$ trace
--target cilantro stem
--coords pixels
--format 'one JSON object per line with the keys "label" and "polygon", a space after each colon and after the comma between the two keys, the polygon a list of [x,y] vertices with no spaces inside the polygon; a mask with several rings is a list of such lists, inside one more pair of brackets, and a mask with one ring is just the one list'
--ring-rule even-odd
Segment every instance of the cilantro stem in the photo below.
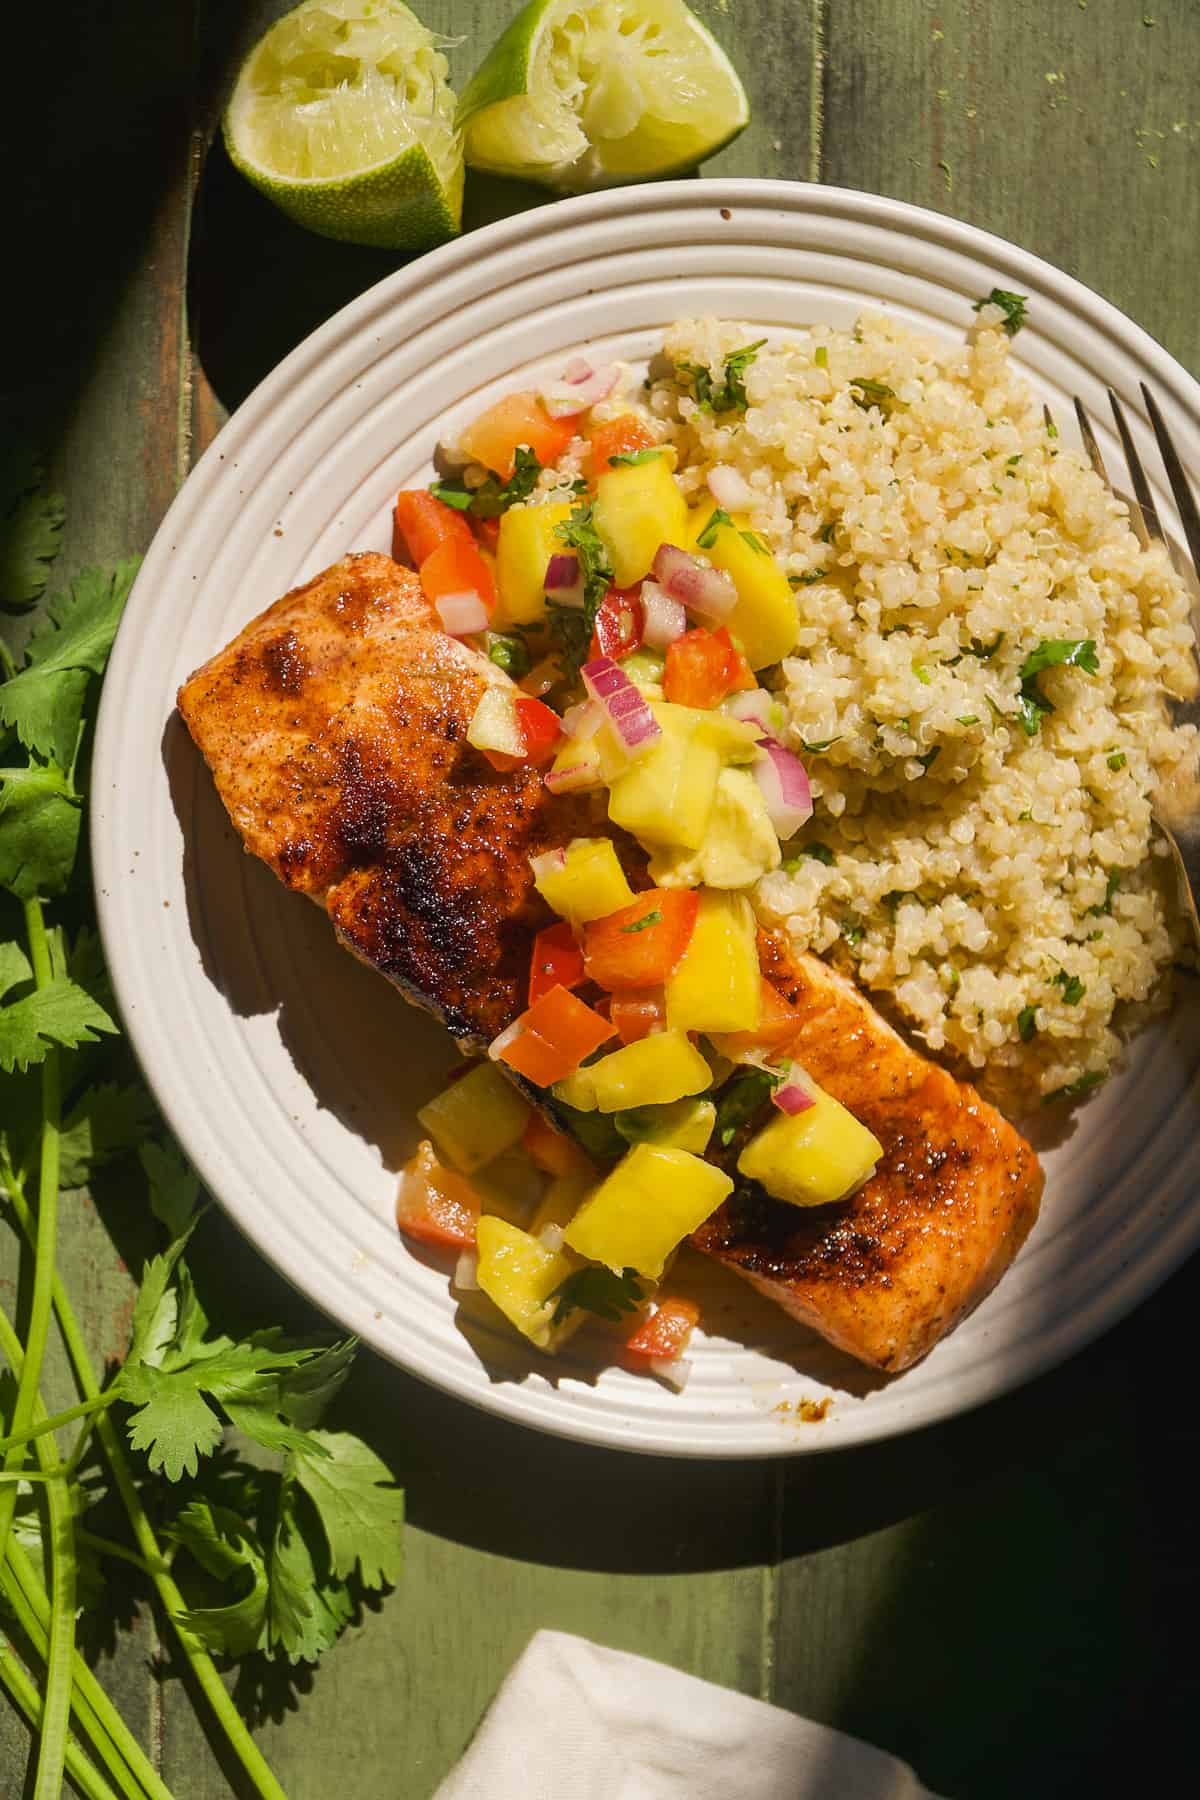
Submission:
{"label": "cilantro stem", "polygon": [[0,1451],[5,1451],[33,1441],[43,1435],[54,1432],[77,1419],[89,1416],[112,1402],[115,1395],[107,1390],[95,1400],[87,1400],[56,1414],[49,1416],[19,1432],[14,1432],[6,1437],[0,1437]]}
{"label": "cilantro stem", "polygon": [[[166,1569],[166,1563],[139,1494],[117,1430],[107,1409],[95,1413],[95,1430],[108,1461],[138,1546],[150,1569],[151,1577],[192,1673],[204,1693],[235,1752],[263,1800],[287,1800],[283,1791],[236,1709],[210,1656],[186,1630],[181,1620],[187,1609],[182,1593]],[[54,1275],[53,1299],[62,1337],[79,1386],[86,1399],[100,1400],[102,1392],[77,1318],[61,1280]],[[9,1188],[9,1200],[23,1232],[31,1243],[36,1241],[37,1229],[30,1204],[16,1181]]]}
{"label": "cilantro stem", "polygon": [[[0,1686],[6,1687],[18,1711],[22,1713],[33,1731],[40,1731],[43,1714],[42,1702],[32,1681],[19,1661],[10,1643],[0,1635]],[[68,1740],[65,1759],[66,1772],[85,1800],[120,1800],[115,1791],[85,1756],[74,1740]]]}
{"label": "cilantro stem", "polygon": [[[79,1542],[92,1548],[102,1555],[122,1560],[136,1568],[152,1580],[156,1572],[152,1565],[136,1553],[108,1538],[91,1532],[83,1527],[77,1529],[77,1537]],[[163,1572],[169,1573],[169,1566],[164,1560],[159,1566]]]}
{"label": "cilantro stem", "polygon": [[50,1621],[43,1714],[33,1800],[59,1800],[63,1782],[72,1700],[77,1574],[73,1508],[65,1479],[52,1480],[46,1487],[51,1573]]}

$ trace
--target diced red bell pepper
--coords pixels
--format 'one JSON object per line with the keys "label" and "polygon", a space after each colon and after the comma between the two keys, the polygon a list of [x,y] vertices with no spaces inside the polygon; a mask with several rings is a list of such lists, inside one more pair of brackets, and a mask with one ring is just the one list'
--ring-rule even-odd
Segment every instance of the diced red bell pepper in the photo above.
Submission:
{"label": "diced red bell pepper", "polygon": [[516,699],[517,718],[525,740],[526,759],[532,766],[540,766],[553,755],[562,737],[561,719],[551,708],[539,699],[523,695]]}
{"label": "diced red bell pepper", "polygon": [[718,643],[725,645],[727,652],[726,672],[730,692],[746,691],[758,687],[757,679],[738,640],[734,638],[726,626],[722,626],[712,633]]}
{"label": "diced red bell pepper", "polygon": [[403,1234],[420,1242],[442,1248],[466,1248],[474,1246],[480,1207],[479,1198],[465,1177],[440,1163],[430,1144],[425,1143],[403,1173],[396,1204],[397,1225]]}
{"label": "diced red bell pepper", "polygon": [[535,937],[529,980],[529,1004],[533,1004],[557,984],[571,990],[584,980],[584,959],[570,925],[564,922],[541,930]]}
{"label": "diced red bell pepper", "polygon": [[643,640],[645,619],[639,586],[627,589],[610,588],[597,610],[590,650],[591,657],[607,656],[620,661],[639,647]]}
{"label": "diced red bell pepper", "polygon": [[547,1087],[575,1072],[585,1058],[614,1036],[611,1024],[559,983],[542,995],[519,1019],[493,1042],[488,1055],[504,1062],[538,1086]]}
{"label": "diced red bell pepper", "polygon": [[460,447],[469,457],[495,473],[507,482],[514,473],[516,449],[523,446],[531,450],[543,466],[553,464],[575,435],[577,414],[561,419],[551,418],[533,392],[517,392],[506,396],[484,412],[460,436]]}
{"label": "diced red bell pepper", "polygon": [[666,1026],[665,996],[662,990],[650,989],[613,995],[609,1007],[609,1016],[620,1040],[623,1045],[635,1042]]}
{"label": "diced red bell pepper", "polygon": [[401,490],[396,499],[393,515],[393,557],[400,561],[407,555],[417,570],[433,552],[446,542],[463,544],[473,548],[474,541],[471,525],[465,515],[441,501],[426,490]]}
{"label": "diced red bell pepper", "polygon": [[735,654],[726,631],[722,637],[704,627],[695,627],[667,646],[663,683],[664,694],[667,701],[695,708],[712,709],[733,690],[734,676],[730,663]]}
{"label": "diced red bell pepper", "polygon": [[736,1059],[749,1051],[776,1051],[786,1048],[796,1037],[802,1022],[800,1012],[789,1003],[771,982],[764,978],[761,980],[759,1022],[755,1029],[734,1033],[711,1034],[711,1041],[720,1054]]}
{"label": "diced red bell pepper", "polygon": [[432,607],[441,596],[472,591],[478,593],[489,616],[495,607],[496,593],[493,574],[468,531],[466,543],[456,539],[446,539],[427,556],[420,566],[420,580],[423,593]]}
{"label": "diced red bell pepper", "polygon": [[687,949],[696,921],[700,896],[693,890],[651,889],[638,895],[632,904],[584,927],[584,967],[589,978],[608,991],[662,987]]}
{"label": "diced red bell pepper", "polygon": [[609,458],[616,455],[627,454],[654,447],[657,441],[648,427],[636,414],[628,413],[598,425],[588,433],[592,473],[596,476],[605,473],[609,467]]}
{"label": "diced red bell pepper", "polygon": [[521,1146],[536,1166],[551,1175],[557,1177],[586,1172],[591,1166],[585,1154],[573,1139],[558,1131],[537,1111],[532,1111],[521,1140]]}
{"label": "diced red bell pepper", "polygon": [[658,1361],[675,1361],[682,1355],[700,1318],[700,1309],[693,1301],[679,1298],[663,1300],[653,1314],[639,1325],[624,1346],[626,1356],[636,1364]]}

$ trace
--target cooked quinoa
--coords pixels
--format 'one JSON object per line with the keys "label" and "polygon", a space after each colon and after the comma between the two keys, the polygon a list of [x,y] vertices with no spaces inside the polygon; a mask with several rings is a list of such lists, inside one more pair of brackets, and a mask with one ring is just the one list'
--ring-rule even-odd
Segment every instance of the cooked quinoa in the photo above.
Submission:
{"label": "cooked quinoa", "polygon": [[[888,996],[929,1048],[969,1065],[1009,1107],[1102,1077],[1120,1052],[1120,1028],[1164,996],[1163,972],[1188,951],[1164,844],[1151,826],[1151,791],[1197,757],[1195,732],[1168,725],[1161,695],[1190,695],[1196,686],[1188,596],[1162,548],[1141,549],[1125,512],[1078,453],[1058,441],[1028,385],[1013,371],[1001,311],[985,306],[961,345],[942,343],[881,315],[864,315],[852,334],[818,326],[763,345],[744,369],[745,410],[703,411],[683,365],[703,366],[720,381],[726,357],[763,334],[741,323],[685,319],[671,328],[642,403],[678,452],[683,485],[698,501],[715,464],[737,469],[756,494],[746,522],[769,543],[797,590],[797,649],[772,678],[787,705],[786,742],[802,756],[813,785],[815,816],[754,895],[765,923],[785,927],[797,947],[831,954],[867,987]],[[1071,661],[1031,677],[1027,659],[1044,644],[1075,645]]]}

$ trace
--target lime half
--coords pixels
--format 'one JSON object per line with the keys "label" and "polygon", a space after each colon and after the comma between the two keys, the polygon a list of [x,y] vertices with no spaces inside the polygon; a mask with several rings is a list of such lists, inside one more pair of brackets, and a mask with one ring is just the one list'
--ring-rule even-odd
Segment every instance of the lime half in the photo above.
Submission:
{"label": "lime half", "polygon": [[464,92],[456,121],[466,132],[466,159],[473,168],[573,191],[664,175],[692,167],[727,144],[747,123],[750,109],[743,86],[720,44],[679,0],[531,0],[500,38]]}
{"label": "lime half", "polygon": [[448,66],[435,37],[400,0],[306,0],[267,31],[243,64],[224,118],[225,144],[236,167],[291,218],[321,235],[362,245],[417,250],[456,235],[460,225],[463,183],[462,141],[454,125],[455,97],[446,80]]}

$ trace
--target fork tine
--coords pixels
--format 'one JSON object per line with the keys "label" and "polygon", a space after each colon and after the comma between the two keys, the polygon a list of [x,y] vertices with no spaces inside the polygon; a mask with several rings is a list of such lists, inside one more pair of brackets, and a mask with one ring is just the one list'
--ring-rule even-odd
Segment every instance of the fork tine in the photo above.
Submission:
{"label": "fork tine", "polygon": [[1094,471],[1111,491],[1111,486],[1095,436],[1087,413],[1077,395],[1074,399],[1074,408],[1077,421],[1087,455]]}
{"label": "fork tine", "polygon": [[1108,397],[1130,474],[1137,504],[1133,512],[1133,521],[1144,547],[1152,540],[1162,541],[1163,533],[1147,478],[1122,409],[1114,391],[1108,388]]}
{"label": "fork tine", "polygon": [[1141,390],[1156,438],[1193,563],[1200,571],[1200,514],[1192,490],[1154,396],[1143,382]]}

